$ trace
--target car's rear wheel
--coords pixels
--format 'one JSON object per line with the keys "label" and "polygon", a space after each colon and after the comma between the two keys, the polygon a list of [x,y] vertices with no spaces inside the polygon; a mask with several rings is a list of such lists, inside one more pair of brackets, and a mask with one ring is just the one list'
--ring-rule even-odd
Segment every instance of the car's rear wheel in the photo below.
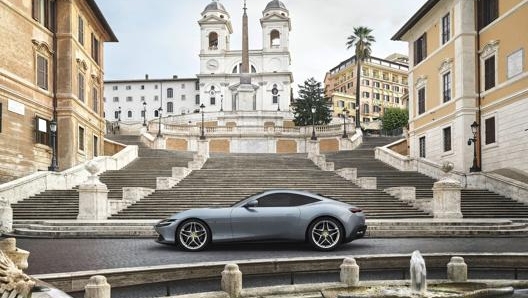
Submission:
{"label": "car's rear wheel", "polygon": [[310,243],[315,249],[323,251],[329,251],[334,249],[342,242],[343,236],[343,230],[341,224],[336,220],[332,218],[328,217],[323,217],[315,220],[311,223],[308,229],[308,238]]}
{"label": "car's rear wheel", "polygon": [[179,246],[183,249],[189,251],[198,251],[202,250],[206,248],[210,242],[211,234],[209,229],[205,223],[199,220],[195,219],[189,219],[191,220],[184,221],[178,228],[176,232],[176,241]]}

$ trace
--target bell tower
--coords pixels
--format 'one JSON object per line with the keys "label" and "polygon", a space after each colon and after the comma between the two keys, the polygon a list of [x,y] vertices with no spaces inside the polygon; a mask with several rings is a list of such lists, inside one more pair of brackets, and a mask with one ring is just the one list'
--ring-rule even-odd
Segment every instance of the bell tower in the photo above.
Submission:
{"label": "bell tower", "polygon": [[274,0],[269,2],[263,12],[263,16],[260,20],[262,29],[263,39],[263,52],[289,51],[289,33],[291,30],[291,23],[289,15],[289,12],[284,4],[278,0]]}
{"label": "bell tower", "polygon": [[215,54],[225,52],[230,50],[230,36],[233,32],[230,16],[223,5],[217,0],[213,0],[210,4],[209,3],[201,14],[202,18],[198,21],[201,31],[201,54]]}

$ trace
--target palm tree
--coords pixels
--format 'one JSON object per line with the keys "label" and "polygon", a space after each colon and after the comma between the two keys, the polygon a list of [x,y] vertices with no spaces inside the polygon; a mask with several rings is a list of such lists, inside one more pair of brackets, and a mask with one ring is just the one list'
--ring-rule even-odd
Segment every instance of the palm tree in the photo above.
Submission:
{"label": "palm tree", "polygon": [[348,49],[355,47],[356,64],[357,68],[356,73],[356,114],[355,118],[356,128],[360,127],[360,87],[361,65],[365,59],[370,58],[371,54],[371,46],[375,41],[375,37],[371,34],[373,30],[367,27],[359,26],[361,27],[354,27],[353,31],[353,35],[350,35],[347,39],[346,45]]}

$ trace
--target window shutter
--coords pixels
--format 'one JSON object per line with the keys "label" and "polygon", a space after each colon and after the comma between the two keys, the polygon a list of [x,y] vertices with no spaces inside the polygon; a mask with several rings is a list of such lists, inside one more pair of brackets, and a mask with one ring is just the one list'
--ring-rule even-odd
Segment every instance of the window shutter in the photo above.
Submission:
{"label": "window shutter", "polygon": [[422,60],[424,60],[427,56],[427,33],[425,33],[423,34],[422,43]]}

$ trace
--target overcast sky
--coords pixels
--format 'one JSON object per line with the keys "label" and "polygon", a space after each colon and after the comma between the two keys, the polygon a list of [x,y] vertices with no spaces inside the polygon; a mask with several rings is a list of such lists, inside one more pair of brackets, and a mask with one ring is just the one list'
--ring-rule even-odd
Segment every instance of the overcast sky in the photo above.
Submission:
{"label": "overcast sky", "polygon": [[[105,44],[105,80],[140,79],[149,74],[151,79],[169,78],[176,74],[180,77],[195,77],[199,70],[200,29],[197,22],[200,18],[203,10],[212,0],[95,0],[120,42]],[[292,28],[290,35],[291,66],[296,86],[311,77],[322,82],[327,71],[353,55],[353,50],[346,50],[346,38],[353,33],[353,28],[359,26],[371,27],[377,41],[373,47],[373,56],[384,58],[394,52],[407,54],[407,44],[389,40],[405,22],[424,4],[426,0],[282,0],[290,12]],[[249,49],[262,49],[262,34],[259,20],[266,5],[271,0],[248,0],[249,34]],[[231,49],[241,50],[242,9],[244,0],[220,0],[230,14],[234,32],[231,38]]]}

